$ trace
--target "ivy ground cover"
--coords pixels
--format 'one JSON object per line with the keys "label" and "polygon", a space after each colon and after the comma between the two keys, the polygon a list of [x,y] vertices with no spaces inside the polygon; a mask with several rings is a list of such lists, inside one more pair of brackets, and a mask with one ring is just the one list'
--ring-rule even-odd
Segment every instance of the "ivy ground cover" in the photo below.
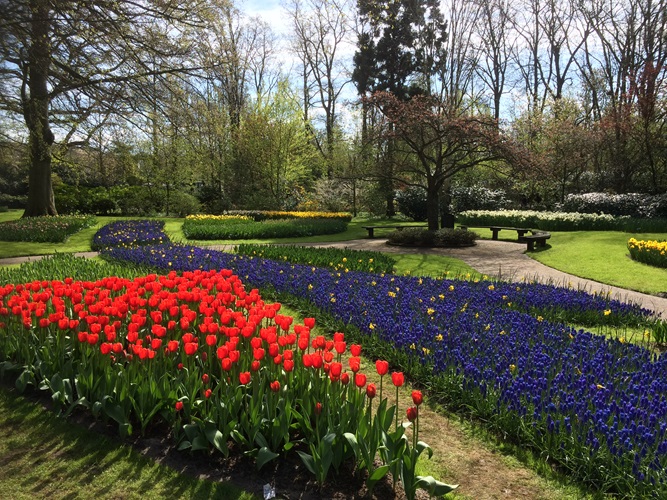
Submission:
{"label": "ivy ground cover", "polygon": [[186,246],[166,245],[132,249],[110,249],[108,257],[169,269],[232,269],[246,282],[307,300],[320,310],[354,327],[367,342],[378,341],[391,346],[397,360],[412,360],[405,370],[427,377],[427,382],[448,404],[489,421],[493,427],[548,456],[573,475],[598,490],[632,495],[663,496],[667,491],[664,472],[667,460],[667,361],[645,348],[575,330],[548,319],[593,318],[623,325],[647,321],[648,311],[574,290],[536,284],[478,283],[335,271],[233,255]]}

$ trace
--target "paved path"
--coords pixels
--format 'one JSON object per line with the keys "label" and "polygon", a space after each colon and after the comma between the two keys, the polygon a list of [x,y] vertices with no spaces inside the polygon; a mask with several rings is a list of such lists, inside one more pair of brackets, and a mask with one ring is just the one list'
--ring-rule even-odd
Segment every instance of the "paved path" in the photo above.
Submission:
{"label": "paved path", "polygon": [[[621,301],[636,303],[667,319],[667,299],[607,285],[567,274],[544,265],[532,259],[524,253],[526,245],[505,241],[477,240],[477,246],[462,248],[434,248],[430,249],[388,246],[383,238],[344,241],[328,243],[304,244],[310,246],[346,248],[358,250],[368,250],[402,254],[413,253],[451,256],[460,259],[482,274],[495,278],[513,281],[534,281],[576,288],[603,294],[609,293],[610,297]],[[0,266],[41,259],[44,256],[32,256],[4,259],[0,259]],[[88,257],[97,256],[96,252],[82,252],[74,255]],[[209,248],[229,249],[229,246],[212,246]]]}
{"label": "paved path", "polygon": [[667,319],[667,299],[624,289],[577,277],[551,268],[525,255],[525,244],[502,241],[479,239],[474,247],[458,248],[434,248],[430,249],[388,246],[385,239],[362,239],[326,244],[316,244],[312,246],[329,246],[361,250],[369,250],[403,254],[414,253],[445,255],[460,259],[482,274],[495,278],[513,281],[533,280],[544,283],[566,286],[604,294],[609,293],[611,298],[626,302],[638,303]]}

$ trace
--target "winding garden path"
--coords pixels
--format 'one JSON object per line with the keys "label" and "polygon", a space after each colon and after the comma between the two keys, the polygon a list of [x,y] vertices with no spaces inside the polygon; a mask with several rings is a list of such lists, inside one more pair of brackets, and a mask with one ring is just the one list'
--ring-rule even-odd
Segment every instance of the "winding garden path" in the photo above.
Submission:
{"label": "winding garden path", "polygon": [[435,248],[431,249],[389,246],[384,239],[362,239],[349,241],[321,244],[313,244],[313,246],[334,247],[405,254],[409,253],[443,255],[450,256],[461,260],[479,272],[490,277],[514,281],[536,281],[544,283],[571,287],[601,294],[609,293],[611,298],[626,302],[636,303],[667,319],[667,299],[604,284],[565,273],[544,265],[525,254],[525,244],[493,240],[478,240],[474,247],[456,248]]}
{"label": "winding garden path", "polygon": [[[447,471],[447,482],[461,484],[458,493],[461,498],[490,499],[535,499],[556,500],[586,496],[585,492],[544,479],[511,454],[501,451],[504,445],[500,441],[494,446],[479,440],[476,435],[475,426],[470,427],[455,417],[447,416],[424,406],[423,437],[434,449],[434,469]],[[550,268],[532,259],[524,253],[525,245],[502,241],[479,240],[475,247],[456,249],[430,249],[387,246],[385,239],[362,239],[341,242],[312,244],[311,246],[334,247],[408,254],[445,255],[460,259],[481,273],[492,277],[517,281],[532,280],[581,288],[600,293],[609,293],[611,297],[640,304],[667,318],[667,299],[630,291],[579,278]],[[41,256],[0,259],[0,266],[38,260]],[[407,392],[401,394],[401,404],[404,408],[411,403]],[[87,257],[97,256],[96,252],[84,252],[76,255]],[[215,249],[228,250],[230,246],[214,246]]]}
{"label": "winding garden path", "polygon": [[[636,303],[667,320],[667,298],[650,295],[604,284],[565,273],[544,265],[525,254],[525,245],[512,242],[492,240],[478,240],[474,247],[456,248],[419,248],[388,246],[385,239],[377,238],[324,243],[301,244],[306,246],[333,247],[386,252],[388,253],[445,255],[460,259],[480,273],[495,278],[513,281],[536,281],[544,283],[571,287],[601,294],[609,294],[611,298],[626,302]],[[39,259],[44,256],[31,256],[0,259],[0,266],[15,264]],[[97,252],[82,252],[74,255],[88,257],[95,257]],[[229,250],[227,245],[210,246],[211,249]]]}

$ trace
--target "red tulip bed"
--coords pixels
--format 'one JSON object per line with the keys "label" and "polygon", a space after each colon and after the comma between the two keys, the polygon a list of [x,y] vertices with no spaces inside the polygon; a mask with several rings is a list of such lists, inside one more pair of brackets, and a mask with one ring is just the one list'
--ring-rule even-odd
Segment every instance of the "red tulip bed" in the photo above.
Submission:
{"label": "red tulip bed", "polygon": [[[257,469],[284,454],[296,453],[321,485],[331,471],[352,460],[359,470],[366,470],[369,490],[388,473],[400,479],[408,498],[413,498],[418,487],[441,495],[453,488],[430,478],[415,475],[417,457],[430,448],[418,440],[418,431],[405,434],[412,421],[417,428],[421,393],[413,392],[413,407],[398,409],[393,392],[367,382],[360,357],[361,345],[348,345],[340,332],[329,338],[314,333],[315,319],[309,318],[297,325],[291,317],[280,314],[281,304],[264,302],[257,290],[247,290],[239,278],[227,270],[144,275],[133,279],[109,277],[97,281],[53,280],[0,286],[0,359],[2,372],[18,371],[17,387],[24,390],[29,384],[50,391],[53,401],[66,413],[83,406],[95,416],[117,423],[121,436],[143,433],[159,421],[171,425],[180,450],[216,450],[225,456],[238,452],[254,458]],[[397,387],[403,385],[403,373],[389,373],[387,362],[380,360],[373,369]],[[399,412],[409,421],[402,424]]]}

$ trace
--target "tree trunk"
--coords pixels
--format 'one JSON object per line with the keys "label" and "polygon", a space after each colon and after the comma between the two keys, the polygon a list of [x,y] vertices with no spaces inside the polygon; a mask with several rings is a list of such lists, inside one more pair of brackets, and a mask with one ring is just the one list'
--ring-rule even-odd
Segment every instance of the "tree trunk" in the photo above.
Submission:
{"label": "tree trunk", "polygon": [[30,162],[28,199],[24,217],[38,216],[57,215],[52,186],[51,147],[54,141],[54,136],[49,125],[49,109],[48,78],[51,59],[51,47],[49,39],[50,17],[49,2],[42,0],[32,0],[31,44],[28,52],[30,63],[28,78],[28,84],[29,96],[24,96],[23,105],[24,116],[29,133],[29,140]]}
{"label": "tree trunk", "polygon": [[428,230],[432,230],[434,231],[439,229],[439,186],[435,183],[433,179],[428,179],[427,194],[427,216]]}

